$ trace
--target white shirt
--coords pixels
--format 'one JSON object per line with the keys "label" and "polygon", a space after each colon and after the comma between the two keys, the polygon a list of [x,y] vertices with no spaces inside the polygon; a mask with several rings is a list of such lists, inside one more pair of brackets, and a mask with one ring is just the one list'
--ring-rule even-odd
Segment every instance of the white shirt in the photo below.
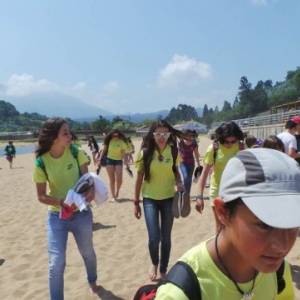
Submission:
{"label": "white shirt", "polygon": [[297,151],[297,142],[295,136],[288,132],[289,131],[285,131],[281,133],[276,136],[282,141],[284,145],[285,153],[289,154],[289,149],[292,148],[296,151]]}

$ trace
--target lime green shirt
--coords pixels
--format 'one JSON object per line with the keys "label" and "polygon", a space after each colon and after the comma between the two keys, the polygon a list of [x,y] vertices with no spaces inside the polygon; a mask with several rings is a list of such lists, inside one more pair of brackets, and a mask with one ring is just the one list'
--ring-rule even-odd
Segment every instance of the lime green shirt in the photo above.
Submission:
{"label": "lime green shirt", "polygon": [[108,149],[107,156],[109,159],[118,160],[122,160],[124,156],[124,155],[127,151],[128,147],[126,143],[121,139],[117,138],[112,138],[109,143]]}
{"label": "lime green shirt", "polygon": [[[175,193],[175,186],[176,182],[174,173],[172,169],[173,163],[173,159],[170,145],[167,145],[161,154],[163,158],[162,162],[158,159],[159,155],[157,150],[154,151],[153,158],[150,165],[150,180],[148,181],[144,180],[142,186],[142,194],[143,198],[150,198],[156,200],[161,200],[173,197]],[[143,171],[144,168],[143,163],[143,152],[140,152],[137,159],[136,164],[137,171]],[[178,155],[176,164],[178,164]]]}
{"label": "lime green shirt", "polygon": [[231,148],[227,148],[225,147],[221,144],[219,144],[219,147],[217,151],[215,162],[213,157],[214,155],[213,145],[210,145],[207,150],[204,157],[204,163],[207,165],[213,165],[213,172],[211,176],[210,187],[210,191],[209,195],[211,200],[214,200],[218,195],[221,176],[226,165],[229,160],[236,155],[239,150],[239,146],[238,144],[234,144]]}
{"label": "lime green shirt", "polygon": [[[242,297],[232,281],[226,276],[221,271],[213,261],[206,247],[206,242],[204,242],[188,251],[180,260],[187,263],[192,267],[198,278],[201,289],[202,300],[241,300]],[[252,300],[294,300],[294,294],[293,289],[287,288],[277,297],[277,285],[276,272],[272,273],[259,273],[256,277]],[[161,286],[157,291],[156,300],[188,300],[183,291],[175,285],[169,283]],[[288,287],[292,287],[289,264],[287,262],[286,265],[284,277]],[[251,281],[243,284],[239,283],[239,287],[244,291],[249,291],[252,287],[253,281]]]}
{"label": "lime green shirt", "polygon": [[[58,158],[53,158],[49,152],[46,153],[41,156],[47,172],[48,178],[43,170],[39,167],[35,166],[33,175],[33,179],[35,183],[46,183],[48,180],[49,186],[49,196],[59,199],[64,199],[71,188],[75,185],[79,178],[79,173],[78,164],[82,166],[84,164],[88,163],[88,159],[84,152],[80,149],[78,152],[78,163],[71,153],[69,146],[65,150],[62,156]],[[49,210],[54,211],[58,211],[61,209],[56,206],[48,206]]]}

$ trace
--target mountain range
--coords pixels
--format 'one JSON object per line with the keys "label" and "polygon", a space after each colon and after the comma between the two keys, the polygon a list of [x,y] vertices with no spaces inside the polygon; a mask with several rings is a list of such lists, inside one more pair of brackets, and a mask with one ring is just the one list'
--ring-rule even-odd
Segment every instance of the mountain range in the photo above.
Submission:
{"label": "mountain range", "polygon": [[[96,106],[84,102],[78,98],[60,93],[51,92],[51,93],[40,93],[31,94],[30,96],[6,97],[6,100],[14,105],[19,112],[38,113],[42,115],[46,115],[50,117],[55,116],[67,117],[82,122],[91,122],[97,119],[101,115],[111,121],[116,115],[111,113]],[[117,115],[121,118],[133,122],[141,122],[147,119],[165,118],[170,111],[166,109],[154,112],[146,113],[130,113]],[[197,108],[198,116],[202,116],[202,108]]]}

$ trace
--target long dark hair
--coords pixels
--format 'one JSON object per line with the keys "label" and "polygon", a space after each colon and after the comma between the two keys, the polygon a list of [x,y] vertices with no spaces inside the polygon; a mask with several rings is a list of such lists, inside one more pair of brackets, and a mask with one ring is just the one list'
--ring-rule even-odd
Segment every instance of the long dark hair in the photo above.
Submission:
{"label": "long dark hair", "polygon": [[[167,121],[163,120],[158,120],[152,124],[147,134],[144,138],[142,144],[141,149],[143,152],[144,180],[149,181],[150,179],[150,165],[152,161],[154,152],[157,146],[156,145],[153,134],[157,128],[162,128],[160,127],[168,128],[169,132],[171,133],[167,141],[167,144],[171,146],[172,152],[173,153],[178,153],[177,142],[177,137],[180,138],[182,137],[182,132],[173,128]],[[175,176],[176,178],[176,162],[173,161],[173,165],[172,168]]]}
{"label": "long dark hair", "polygon": [[39,132],[37,149],[35,151],[36,157],[38,157],[44,154],[49,151],[58,135],[59,131],[64,124],[67,124],[67,121],[65,119],[57,117],[58,118],[51,118],[46,121],[43,125]]}
{"label": "long dark hair", "polygon": [[240,128],[235,122],[231,121],[223,123],[215,130],[215,141],[216,141],[222,144],[225,142],[225,139],[231,136],[233,136],[237,138],[240,141],[244,139],[244,134]]}
{"label": "long dark hair", "polygon": [[119,130],[117,129],[115,129],[111,131],[105,136],[104,143],[104,145],[108,147],[110,142],[113,137],[114,134],[118,134],[118,138],[119,138],[125,142],[126,143],[127,143],[127,139],[125,135]]}

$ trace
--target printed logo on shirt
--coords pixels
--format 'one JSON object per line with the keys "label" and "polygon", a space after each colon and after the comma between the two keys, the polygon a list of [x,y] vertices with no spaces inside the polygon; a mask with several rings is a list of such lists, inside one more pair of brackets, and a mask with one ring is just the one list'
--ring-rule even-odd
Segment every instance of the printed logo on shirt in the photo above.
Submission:
{"label": "printed logo on shirt", "polygon": [[71,164],[68,164],[67,169],[68,170],[72,169],[73,167],[73,163],[69,163]]}

